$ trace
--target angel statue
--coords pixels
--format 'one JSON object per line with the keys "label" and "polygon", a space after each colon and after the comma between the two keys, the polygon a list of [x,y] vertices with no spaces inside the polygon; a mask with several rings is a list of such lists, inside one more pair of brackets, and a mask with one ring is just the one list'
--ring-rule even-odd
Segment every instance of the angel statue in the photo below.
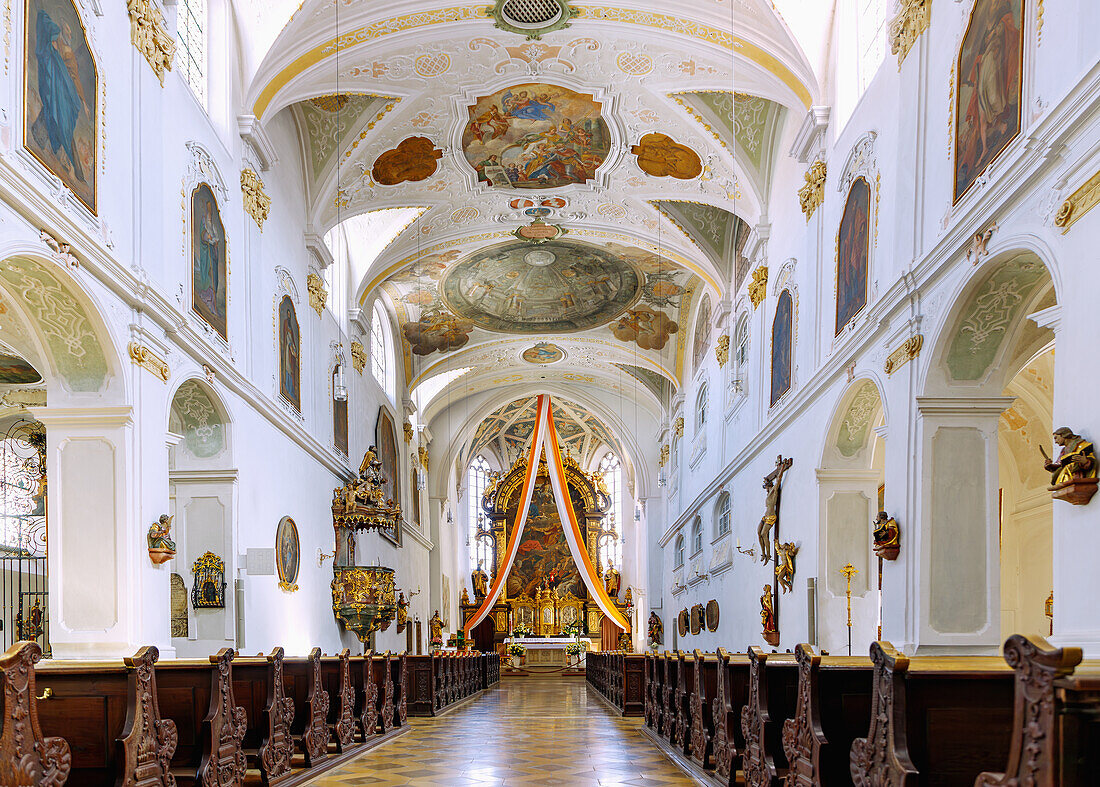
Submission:
{"label": "angel statue", "polygon": [[775,568],[775,575],[782,592],[791,592],[793,588],[793,580],[795,572],[795,560],[800,548],[792,542],[782,543],[776,537],[775,542],[775,551],[777,558],[777,564]]}

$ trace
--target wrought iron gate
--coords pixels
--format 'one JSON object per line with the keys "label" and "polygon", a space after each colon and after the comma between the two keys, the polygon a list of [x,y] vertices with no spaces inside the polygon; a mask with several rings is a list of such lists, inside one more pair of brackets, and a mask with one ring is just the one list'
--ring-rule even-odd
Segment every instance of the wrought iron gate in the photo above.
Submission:
{"label": "wrought iron gate", "polygon": [[45,434],[41,423],[21,418],[7,430],[0,445],[0,628],[4,648],[21,639],[37,641],[46,656],[50,656],[47,560]]}

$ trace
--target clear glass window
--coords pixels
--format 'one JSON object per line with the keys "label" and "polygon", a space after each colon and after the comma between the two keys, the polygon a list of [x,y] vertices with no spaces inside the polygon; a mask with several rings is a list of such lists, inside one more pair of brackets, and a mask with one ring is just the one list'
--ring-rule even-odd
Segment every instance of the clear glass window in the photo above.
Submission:
{"label": "clear glass window", "polygon": [[383,324],[383,320],[380,310],[376,307],[373,317],[370,337],[371,355],[371,368],[374,378],[389,398],[393,400],[393,374],[388,337]]}
{"label": "clear glass window", "polygon": [[178,49],[176,61],[176,67],[201,104],[205,107],[207,99],[207,0],[179,0],[177,8],[177,29]]}
{"label": "clear glass window", "polygon": [[682,534],[677,537],[675,544],[675,552],[674,559],[676,568],[680,568],[684,565],[685,557],[685,540]]}
{"label": "clear glass window", "polygon": [[720,498],[718,506],[717,529],[717,536],[722,536],[730,533],[731,523],[731,503],[729,494],[723,493]]}
{"label": "clear glass window", "polygon": [[693,521],[692,530],[692,553],[693,555],[701,553],[703,546],[702,525],[700,517],[697,516]]}
{"label": "clear glass window", "polygon": [[467,478],[468,510],[468,542],[471,567],[476,567],[479,561],[483,561],[483,570],[488,574],[492,574],[491,556],[491,543],[489,539],[478,539],[477,536],[481,527],[489,528],[489,523],[481,508],[481,500],[486,488],[491,467],[482,455],[478,455],[468,468]]}
{"label": "clear glass window", "polygon": [[604,527],[614,531],[612,535],[602,536],[599,541],[599,567],[601,571],[605,568],[609,558],[618,570],[622,565],[623,524],[622,475],[622,467],[620,459],[613,453],[608,452],[602,460],[596,470],[602,474],[611,502],[611,506],[604,521]]}
{"label": "clear glass window", "polygon": [[702,428],[707,423],[707,411],[709,394],[707,385],[703,384],[700,389],[697,398],[697,414],[696,423],[698,428]]}

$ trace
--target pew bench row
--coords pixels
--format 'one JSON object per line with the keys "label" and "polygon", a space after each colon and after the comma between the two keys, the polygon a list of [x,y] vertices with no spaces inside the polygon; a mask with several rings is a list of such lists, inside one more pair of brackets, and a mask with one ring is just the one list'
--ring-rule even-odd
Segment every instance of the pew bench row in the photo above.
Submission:
{"label": "pew bench row", "polygon": [[407,723],[407,656],[380,655],[352,657],[346,649],[337,656],[323,656],[317,647],[306,657],[286,657],[281,647],[264,656],[244,657],[227,648],[206,659],[179,659],[158,663],[158,649],[150,646],[121,661],[42,660],[38,644],[19,641],[0,658],[3,703],[0,712],[0,785],[77,785],[93,787],[173,785],[244,785],[246,778],[267,785],[302,781]]}
{"label": "pew bench row", "polygon": [[408,656],[408,714],[416,716],[435,716],[459,702],[499,683],[500,679],[500,655],[496,653],[480,653],[442,652],[429,655]]}
{"label": "pew bench row", "polygon": [[[755,647],[743,654],[666,653],[632,657],[643,659],[645,732],[695,776],[713,784],[784,785],[791,787],[818,785],[1083,785],[1100,784],[1100,665],[1082,664],[1080,648],[1055,649],[1039,637],[1015,635],[1005,643],[1004,657],[905,657],[885,641],[872,644],[870,658],[820,656],[808,645],[799,645],[794,653],[766,653]],[[590,653],[602,669],[620,672],[606,680],[622,682],[630,656]]]}
{"label": "pew bench row", "polygon": [[585,657],[585,671],[586,681],[590,685],[624,716],[640,716],[644,714],[645,666],[645,656],[617,651],[588,652]]}

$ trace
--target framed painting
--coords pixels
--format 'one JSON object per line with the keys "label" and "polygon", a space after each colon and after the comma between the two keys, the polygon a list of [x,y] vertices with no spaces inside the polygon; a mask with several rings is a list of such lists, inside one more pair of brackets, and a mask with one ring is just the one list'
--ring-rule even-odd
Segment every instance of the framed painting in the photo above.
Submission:
{"label": "framed painting", "polygon": [[978,178],[1020,132],[1021,124],[1023,45],[1023,0],[976,0],[960,48],[957,61],[954,118],[955,165],[954,170],[954,203],[958,202]]}
{"label": "framed painting", "polygon": [[774,406],[791,387],[792,371],[793,303],[790,291],[785,289],[779,296],[772,327],[770,406]]}
{"label": "framed painting", "polygon": [[333,403],[334,433],[334,444],[335,448],[346,456],[349,454],[349,439],[348,432],[349,428],[348,403],[347,398],[342,401],[334,398]]}
{"label": "framed painting", "polygon": [[284,296],[278,306],[279,384],[280,395],[297,410],[301,412],[300,367],[300,331],[293,303],[289,296]]}
{"label": "framed painting", "polygon": [[223,338],[227,340],[227,246],[224,228],[216,199],[209,185],[201,182],[192,192],[191,203],[192,269],[192,309]]}
{"label": "framed painting", "polygon": [[276,565],[279,577],[279,587],[292,592],[298,589],[297,581],[300,565],[300,548],[299,535],[294,520],[288,516],[284,516],[280,521],[277,528],[275,553],[276,557]]}
{"label": "framed painting", "polygon": [[836,310],[835,335],[839,335],[842,329],[866,306],[869,265],[870,233],[870,186],[865,178],[860,177],[854,181],[849,191],[838,232],[837,249]]}
{"label": "framed painting", "polygon": [[[398,444],[395,423],[393,418],[385,407],[380,407],[376,424],[375,444],[377,451],[377,458],[382,464],[382,472],[386,479],[383,488],[383,493],[386,500],[393,500],[397,505],[401,505],[400,489]],[[392,538],[383,531],[383,535],[400,546],[400,527],[401,521],[399,517],[397,530]]]}
{"label": "framed painting", "polygon": [[25,18],[24,63],[24,147],[68,188],[92,214],[97,214],[98,118],[98,75],[97,68],[77,6],[72,0],[27,0]]}

